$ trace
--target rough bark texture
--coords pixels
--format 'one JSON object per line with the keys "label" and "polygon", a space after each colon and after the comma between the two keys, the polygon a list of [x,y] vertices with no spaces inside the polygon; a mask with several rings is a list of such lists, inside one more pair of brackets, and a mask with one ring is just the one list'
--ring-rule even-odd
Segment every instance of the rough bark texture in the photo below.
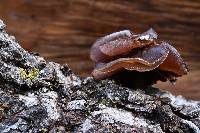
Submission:
{"label": "rough bark texture", "polygon": [[52,62],[47,62],[36,53],[29,53],[22,48],[15,40],[13,36],[9,36],[4,30],[5,26],[0,20],[0,75],[1,79],[0,86],[0,132],[32,132],[84,132],[135,132],[139,133],[144,132],[163,133],[161,132],[200,133],[200,102],[197,101],[187,100],[180,96],[176,97],[171,94],[152,87],[141,89],[136,89],[126,88],[116,84],[113,80],[108,80],[96,81],[89,77],[84,79],[82,79],[71,71],[67,65],[62,65]]}

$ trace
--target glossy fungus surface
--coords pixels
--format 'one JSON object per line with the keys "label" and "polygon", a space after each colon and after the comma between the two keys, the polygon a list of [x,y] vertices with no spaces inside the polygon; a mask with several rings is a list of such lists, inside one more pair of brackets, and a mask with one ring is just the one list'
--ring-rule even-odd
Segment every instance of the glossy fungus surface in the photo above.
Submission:
{"label": "glossy fungus surface", "polygon": [[[113,78],[122,83],[129,86],[140,87],[151,85],[159,80],[164,81],[175,81],[179,77],[185,74],[187,74],[188,70],[186,65],[177,50],[172,46],[166,42],[163,41],[161,42],[157,40],[157,33],[153,29],[149,29],[149,30],[141,34],[135,34],[128,30],[118,32],[108,35],[97,40],[93,45],[91,49],[90,55],[91,59],[95,62],[95,67],[92,74],[95,79],[102,79],[110,77]],[[138,86],[135,84],[141,84]],[[123,82],[126,81],[127,83]]]}

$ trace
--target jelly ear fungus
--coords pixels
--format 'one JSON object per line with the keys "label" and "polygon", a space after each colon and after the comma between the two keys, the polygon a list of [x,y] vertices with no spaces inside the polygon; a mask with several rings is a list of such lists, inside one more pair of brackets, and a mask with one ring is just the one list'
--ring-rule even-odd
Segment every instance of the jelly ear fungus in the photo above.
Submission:
{"label": "jelly ear fungus", "polygon": [[93,45],[91,49],[90,54],[91,59],[95,62],[95,67],[91,75],[96,79],[113,78],[118,82],[125,86],[137,88],[145,87],[151,85],[155,83],[159,80],[164,82],[168,80],[172,82],[176,81],[176,78],[188,73],[188,69],[186,65],[180,55],[175,48],[166,42],[157,41],[157,33],[153,29],[149,29],[149,30],[141,34],[135,34],[128,30],[118,32],[108,35],[97,40]]}

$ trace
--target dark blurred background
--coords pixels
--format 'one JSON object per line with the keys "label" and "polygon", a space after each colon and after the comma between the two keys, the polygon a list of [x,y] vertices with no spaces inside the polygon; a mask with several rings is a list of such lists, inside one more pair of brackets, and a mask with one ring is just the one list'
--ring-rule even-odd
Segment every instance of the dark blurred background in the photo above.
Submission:
{"label": "dark blurred background", "polygon": [[173,93],[177,95],[181,94],[188,98],[200,100],[200,35],[200,0],[0,0],[0,17],[7,25],[7,29],[8,33],[14,35],[18,41],[26,50],[38,52],[49,61],[54,61],[60,63],[67,63],[74,71],[82,76],[89,76],[93,66],[93,64],[89,58],[89,52],[91,44],[99,37],[117,31],[125,29],[129,29],[136,33],[142,32],[152,27],[158,32],[159,38],[171,42],[182,55],[182,56],[187,63],[190,69],[190,73],[186,76],[180,78],[175,87],[169,83],[158,83],[157,86],[163,89],[172,91]]}

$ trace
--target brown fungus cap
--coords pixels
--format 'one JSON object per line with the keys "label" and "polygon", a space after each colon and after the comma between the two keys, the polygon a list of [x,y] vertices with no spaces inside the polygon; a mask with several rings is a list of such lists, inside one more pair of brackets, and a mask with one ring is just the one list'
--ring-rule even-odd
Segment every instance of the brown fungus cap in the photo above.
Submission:
{"label": "brown fungus cap", "polygon": [[117,76],[118,82],[122,81],[126,79],[132,79],[131,84],[139,84],[135,82],[140,82],[140,86],[132,86],[137,87],[152,85],[158,80],[165,81],[169,80],[170,81],[174,81],[178,77],[187,74],[188,70],[186,65],[180,55],[174,47],[165,42],[159,42],[155,39],[157,39],[157,33],[153,29],[149,29],[149,30],[141,34],[134,34],[128,30],[123,31],[114,33],[101,38],[96,41],[93,45],[91,49],[90,56],[95,63],[96,64],[92,74],[95,79],[102,79],[110,77],[115,79]]}

